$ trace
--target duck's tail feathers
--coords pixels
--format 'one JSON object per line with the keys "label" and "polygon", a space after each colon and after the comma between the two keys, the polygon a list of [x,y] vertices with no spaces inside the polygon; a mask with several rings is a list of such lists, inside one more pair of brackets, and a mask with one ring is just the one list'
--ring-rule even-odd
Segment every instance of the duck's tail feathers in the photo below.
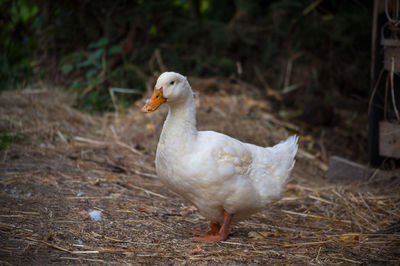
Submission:
{"label": "duck's tail feathers", "polygon": [[276,169],[278,175],[281,176],[283,185],[286,185],[289,180],[291,170],[293,169],[295,162],[295,156],[298,150],[298,136],[293,135],[273,147],[273,149],[276,149],[276,155],[277,160]]}
{"label": "duck's tail feathers", "polygon": [[[298,148],[298,137],[294,135],[272,147],[268,148],[269,152],[269,158],[268,163],[270,166],[268,170],[268,178],[264,181],[266,185],[262,188],[260,190],[264,202],[267,202],[279,199],[281,195],[287,188],[287,184],[290,180],[290,173],[294,166],[295,162],[295,156],[297,152]],[[266,189],[269,191],[264,191]]]}

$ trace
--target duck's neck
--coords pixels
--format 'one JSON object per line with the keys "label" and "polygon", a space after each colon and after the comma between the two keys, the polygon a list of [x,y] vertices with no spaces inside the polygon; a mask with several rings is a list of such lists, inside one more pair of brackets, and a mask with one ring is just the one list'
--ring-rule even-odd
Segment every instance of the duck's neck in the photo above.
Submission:
{"label": "duck's neck", "polygon": [[170,104],[169,112],[165,122],[163,128],[160,138],[160,142],[171,144],[178,146],[184,145],[185,146],[191,142],[195,141],[197,135],[196,120],[196,106],[195,101],[192,94],[186,99],[188,100],[178,103]]}

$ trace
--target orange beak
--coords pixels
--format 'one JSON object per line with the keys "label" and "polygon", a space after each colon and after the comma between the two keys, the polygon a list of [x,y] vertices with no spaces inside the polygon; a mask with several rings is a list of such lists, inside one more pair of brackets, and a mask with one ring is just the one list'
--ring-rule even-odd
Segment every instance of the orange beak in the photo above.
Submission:
{"label": "orange beak", "polygon": [[149,100],[147,100],[146,104],[141,108],[142,112],[147,113],[152,112],[158,109],[159,106],[165,102],[166,102],[167,99],[163,97],[163,88],[161,87],[158,91],[155,87],[153,94]]}

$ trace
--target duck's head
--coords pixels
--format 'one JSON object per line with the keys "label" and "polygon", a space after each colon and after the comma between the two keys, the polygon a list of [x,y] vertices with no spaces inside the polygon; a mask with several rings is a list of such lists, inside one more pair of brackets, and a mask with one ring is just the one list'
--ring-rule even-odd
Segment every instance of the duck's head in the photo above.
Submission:
{"label": "duck's head", "polygon": [[142,112],[148,113],[157,110],[159,106],[166,102],[170,104],[174,104],[178,103],[183,102],[192,95],[192,91],[188,82],[186,78],[180,74],[173,72],[165,72],[160,75],[155,86],[153,94],[150,99],[148,99],[142,109]]}

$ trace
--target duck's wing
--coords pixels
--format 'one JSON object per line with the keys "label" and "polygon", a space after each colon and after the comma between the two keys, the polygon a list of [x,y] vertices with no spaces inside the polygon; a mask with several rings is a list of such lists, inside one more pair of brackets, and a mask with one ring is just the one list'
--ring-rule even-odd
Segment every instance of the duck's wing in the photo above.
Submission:
{"label": "duck's wing", "polygon": [[220,171],[225,170],[225,175],[229,175],[233,176],[238,175],[248,175],[254,158],[254,153],[246,144],[226,135],[212,131],[200,131],[198,137],[198,141],[197,145],[198,149],[198,155],[203,157],[201,161],[211,161]]}
{"label": "duck's wing", "polygon": [[[215,175],[208,175],[218,177],[221,183],[235,184],[232,189],[242,188],[247,193],[251,193],[255,192],[258,195],[260,202],[267,203],[274,199],[278,198],[285,189],[286,185],[289,180],[290,173],[295,162],[294,157],[297,151],[297,142],[298,138],[294,136],[272,147],[265,148],[255,145],[242,142],[226,135],[211,131],[202,131],[199,137],[199,151],[198,155],[202,157],[200,161],[208,170],[212,170]],[[200,165],[199,169],[203,168]]]}

